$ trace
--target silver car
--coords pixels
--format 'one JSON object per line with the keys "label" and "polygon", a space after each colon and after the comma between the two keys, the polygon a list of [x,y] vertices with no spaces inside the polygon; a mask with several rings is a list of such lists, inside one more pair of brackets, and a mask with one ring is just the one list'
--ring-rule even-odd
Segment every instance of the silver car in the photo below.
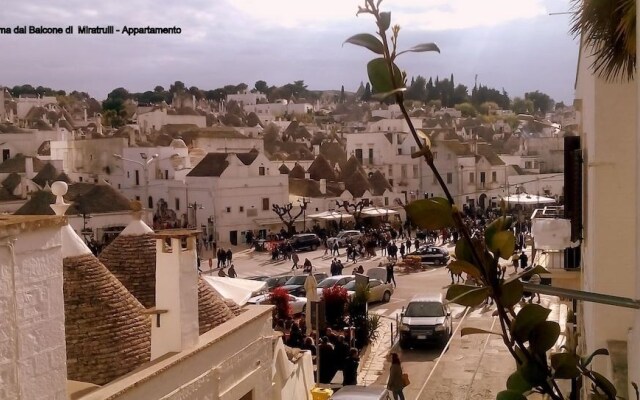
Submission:
{"label": "silver car", "polygon": [[362,236],[362,232],[355,230],[346,230],[339,232],[335,237],[327,238],[327,244],[331,249],[336,242],[339,247],[346,247],[350,243],[355,244]]}

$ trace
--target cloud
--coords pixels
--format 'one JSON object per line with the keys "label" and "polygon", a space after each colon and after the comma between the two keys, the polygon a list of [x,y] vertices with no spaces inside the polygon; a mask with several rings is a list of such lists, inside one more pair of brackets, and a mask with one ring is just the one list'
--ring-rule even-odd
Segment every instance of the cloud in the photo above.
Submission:
{"label": "cloud", "polygon": [[[529,19],[547,13],[542,0],[387,0],[380,8],[393,10],[392,17],[394,23],[420,30],[447,30],[494,26],[520,19]],[[364,5],[364,0],[325,0],[318,2],[295,0],[235,0],[229,5],[243,14],[253,19],[259,26],[287,28],[319,28],[352,21],[359,6]]]}

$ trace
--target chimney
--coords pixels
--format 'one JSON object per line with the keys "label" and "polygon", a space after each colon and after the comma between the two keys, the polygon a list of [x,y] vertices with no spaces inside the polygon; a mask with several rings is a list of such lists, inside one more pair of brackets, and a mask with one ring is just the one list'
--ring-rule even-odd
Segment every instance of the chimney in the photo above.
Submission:
{"label": "chimney", "polygon": [[320,153],[320,145],[313,145],[313,152],[314,156],[318,156]]}
{"label": "chimney", "polygon": [[308,179],[306,180],[310,179],[310,174],[309,172],[305,172],[305,179]]}
{"label": "chimney", "polygon": [[327,180],[325,179],[320,179],[319,184],[319,189],[322,194],[326,194],[327,188]]}
{"label": "chimney", "polygon": [[[179,352],[197,344],[199,335],[198,312],[198,283],[196,251],[196,238],[199,231],[193,230],[168,230],[155,233],[156,245],[156,306],[152,313],[151,348],[151,361],[171,352]],[[186,247],[183,247],[183,241],[186,241]]]}
{"label": "chimney", "polygon": [[25,168],[26,178],[31,179],[35,176],[33,162],[33,158],[31,157],[25,157]]}

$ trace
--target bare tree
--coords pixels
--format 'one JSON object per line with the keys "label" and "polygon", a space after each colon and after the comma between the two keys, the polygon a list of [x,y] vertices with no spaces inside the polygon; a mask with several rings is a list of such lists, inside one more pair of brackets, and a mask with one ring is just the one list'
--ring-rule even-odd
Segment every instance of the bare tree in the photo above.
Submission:
{"label": "bare tree", "polygon": [[361,220],[361,216],[362,210],[370,205],[369,199],[362,199],[355,203],[350,202],[346,200],[340,202],[336,200],[337,207],[341,207],[349,214],[353,215],[355,222],[357,228],[360,224]]}
{"label": "bare tree", "polygon": [[300,207],[298,214],[292,214],[294,206],[291,202],[280,206],[282,205],[274,204],[272,205],[272,209],[278,216],[287,227],[288,234],[293,234],[295,231],[295,222],[306,210],[308,202],[303,202]]}

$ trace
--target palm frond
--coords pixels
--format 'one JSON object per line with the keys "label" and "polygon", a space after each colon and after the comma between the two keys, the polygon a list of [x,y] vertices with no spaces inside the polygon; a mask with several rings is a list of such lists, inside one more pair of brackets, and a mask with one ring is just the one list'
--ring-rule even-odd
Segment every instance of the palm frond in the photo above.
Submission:
{"label": "palm frond", "polygon": [[608,81],[633,79],[635,75],[636,59],[636,7],[635,0],[573,0],[573,12],[572,25],[570,31],[575,37],[581,37],[584,45],[591,49],[593,60],[591,67],[597,75]]}

